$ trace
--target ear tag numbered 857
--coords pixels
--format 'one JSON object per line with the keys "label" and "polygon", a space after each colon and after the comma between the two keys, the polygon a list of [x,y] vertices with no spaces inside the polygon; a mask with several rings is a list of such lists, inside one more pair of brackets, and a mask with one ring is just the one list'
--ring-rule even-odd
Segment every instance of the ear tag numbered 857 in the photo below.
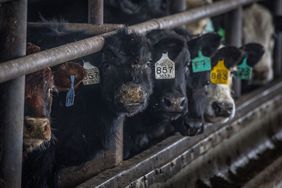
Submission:
{"label": "ear tag numbered 857", "polygon": [[71,85],[69,90],[66,95],[66,101],[65,106],[68,107],[73,106],[74,102],[75,94],[74,88],[75,76],[73,75],[70,76]]}
{"label": "ear tag numbered 857", "polygon": [[161,58],[155,64],[155,79],[174,79],[175,77],[175,63],[168,57],[168,53],[163,53]]}
{"label": "ear tag numbered 857", "polygon": [[200,50],[198,53],[198,56],[192,60],[192,70],[194,73],[198,72],[202,72],[211,70],[211,61],[209,57],[207,57],[203,56],[202,52]]}
{"label": "ear tag numbered 857", "polygon": [[100,82],[100,76],[99,69],[95,66],[89,63],[90,62],[85,62],[83,66],[84,70],[85,68],[86,74],[86,75],[84,79],[83,80],[83,84],[86,85],[90,85],[99,84]]}
{"label": "ear tag numbered 857", "polygon": [[216,84],[228,84],[229,82],[230,72],[228,68],[227,69],[224,63],[224,60],[219,60],[219,61],[216,66],[214,66],[210,74],[210,79],[211,83]]}
{"label": "ear tag numbered 857", "polygon": [[242,80],[250,80],[252,76],[252,67],[247,64],[247,58],[246,56],[243,60],[243,62],[239,65],[237,67],[236,76]]}

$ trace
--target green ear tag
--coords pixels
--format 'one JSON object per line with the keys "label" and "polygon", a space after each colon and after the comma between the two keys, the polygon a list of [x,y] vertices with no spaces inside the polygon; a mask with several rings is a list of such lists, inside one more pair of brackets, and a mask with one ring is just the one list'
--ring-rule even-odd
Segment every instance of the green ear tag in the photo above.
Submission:
{"label": "green ear tag", "polygon": [[204,29],[204,30],[206,33],[210,32],[214,32],[214,27],[212,22],[211,19],[208,19],[208,22]]}
{"label": "green ear tag", "polygon": [[198,53],[198,56],[192,60],[192,70],[194,73],[197,72],[202,72],[211,70],[211,61],[209,57],[207,57],[203,56],[202,52],[200,50]]}
{"label": "green ear tag", "polygon": [[236,76],[242,80],[250,80],[252,76],[252,67],[247,64],[247,58],[246,56],[243,60],[243,61],[239,66],[238,64],[237,69]]}
{"label": "green ear tag", "polygon": [[225,30],[221,27],[220,27],[217,32],[220,37],[221,37],[221,41],[224,41],[225,39]]}

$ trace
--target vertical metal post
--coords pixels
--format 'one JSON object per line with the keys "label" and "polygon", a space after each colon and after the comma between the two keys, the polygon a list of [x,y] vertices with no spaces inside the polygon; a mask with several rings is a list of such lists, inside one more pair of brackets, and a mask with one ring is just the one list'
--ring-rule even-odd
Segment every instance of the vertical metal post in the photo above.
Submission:
{"label": "vertical metal post", "polygon": [[169,11],[168,10],[169,14],[171,14],[178,13],[186,10],[186,0],[167,0],[168,7]]}
{"label": "vertical metal post", "polygon": [[[111,140],[113,143],[111,144],[110,151],[105,151],[104,157],[105,165],[104,163],[104,168],[109,168],[120,163],[122,161],[123,157],[123,118],[121,118],[117,124],[118,125],[115,131],[116,138]],[[103,17],[104,11],[103,13],[104,7],[104,0],[88,0],[88,22],[94,24],[103,24]]]}
{"label": "vertical metal post", "polygon": [[[0,97],[1,115],[0,119],[2,132],[3,146],[1,172],[3,176],[5,187],[10,188],[21,188],[22,158],[23,136],[24,99],[25,77],[21,77],[7,82],[0,85]],[[25,55],[26,51],[26,36],[27,4],[27,0],[19,0],[11,2],[5,3],[0,7],[0,63],[8,59],[16,58]]]}
{"label": "vertical metal post", "polygon": [[103,24],[104,20],[104,0],[88,0],[88,23],[97,24]]}
{"label": "vertical metal post", "polygon": [[282,22],[281,24],[282,18],[282,0],[275,0],[274,6],[275,6],[275,17],[276,36],[274,54],[274,66],[273,64],[274,72],[274,76],[276,77],[280,77],[282,74],[282,36]]}
{"label": "vertical metal post", "polygon": [[[225,21],[226,39],[226,43],[234,46],[239,47],[242,45],[242,15],[243,11],[241,6],[240,8],[233,10],[230,12],[226,14]],[[236,98],[240,97],[241,93],[241,82],[239,79],[235,78],[233,80],[233,88],[235,92],[234,95],[235,99]]]}

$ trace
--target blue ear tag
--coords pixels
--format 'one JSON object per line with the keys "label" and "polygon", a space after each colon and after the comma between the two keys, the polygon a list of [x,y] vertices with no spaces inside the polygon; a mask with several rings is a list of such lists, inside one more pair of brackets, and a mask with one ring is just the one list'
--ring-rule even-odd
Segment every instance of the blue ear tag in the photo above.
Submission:
{"label": "blue ear tag", "polygon": [[197,72],[201,72],[210,71],[211,69],[211,61],[209,57],[207,57],[203,56],[202,52],[200,50],[198,53],[198,56],[192,60],[192,70],[195,74]]}
{"label": "blue ear tag", "polygon": [[236,76],[242,80],[250,80],[252,77],[252,67],[247,64],[247,58],[246,56],[243,60],[243,62],[239,65],[237,67]]}
{"label": "blue ear tag", "polygon": [[72,75],[70,76],[71,86],[69,90],[66,95],[66,101],[65,106],[68,107],[73,106],[74,102],[75,94],[74,87],[75,77],[76,76]]}

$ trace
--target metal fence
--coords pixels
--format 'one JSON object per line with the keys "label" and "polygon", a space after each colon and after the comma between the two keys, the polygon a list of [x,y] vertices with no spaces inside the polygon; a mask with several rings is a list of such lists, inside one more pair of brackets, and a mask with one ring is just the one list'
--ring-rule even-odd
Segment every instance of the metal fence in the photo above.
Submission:
{"label": "metal fence", "polygon": [[[7,187],[21,187],[22,140],[23,134],[24,96],[25,75],[42,69],[49,66],[53,66],[100,51],[103,47],[104,43],[104,38],[115,33],[114,29],[117,29],[124,26],[105,26],[105,31],[111,31],[93,37],[63,45],[58,47],[25,56],[26,46],[27,6],[27,0],[0,0],[0,29],[0,60],[0,94],[3,114],[1,118],[3,139],[2,168],[3,177]],[[229,21],[226,28],[226,39],[227,43],[235,46],[241,46],[242,30],[242,7],[257,0],[226,0],[215,3],[188,11],[184,11],[185,9],[186,0],[168,0],[170,11],[175,14],[165,17],[151,20],[128,27],[129,31],[143,33],[157,29],[168,29],[194,22],[203,18],[224,14],[227,16]],[[88,22],[92,24],[103,24],[103,0],[88,0]],[[277,31],[277,40],[275,54],[275,76],[281,76],[281,67],[282,33]],[[275,16],[282,16],[282,0],[276,0],[276,7]],[[240,96],[240,81],[235,82],[235,89],[237,96]]]}

